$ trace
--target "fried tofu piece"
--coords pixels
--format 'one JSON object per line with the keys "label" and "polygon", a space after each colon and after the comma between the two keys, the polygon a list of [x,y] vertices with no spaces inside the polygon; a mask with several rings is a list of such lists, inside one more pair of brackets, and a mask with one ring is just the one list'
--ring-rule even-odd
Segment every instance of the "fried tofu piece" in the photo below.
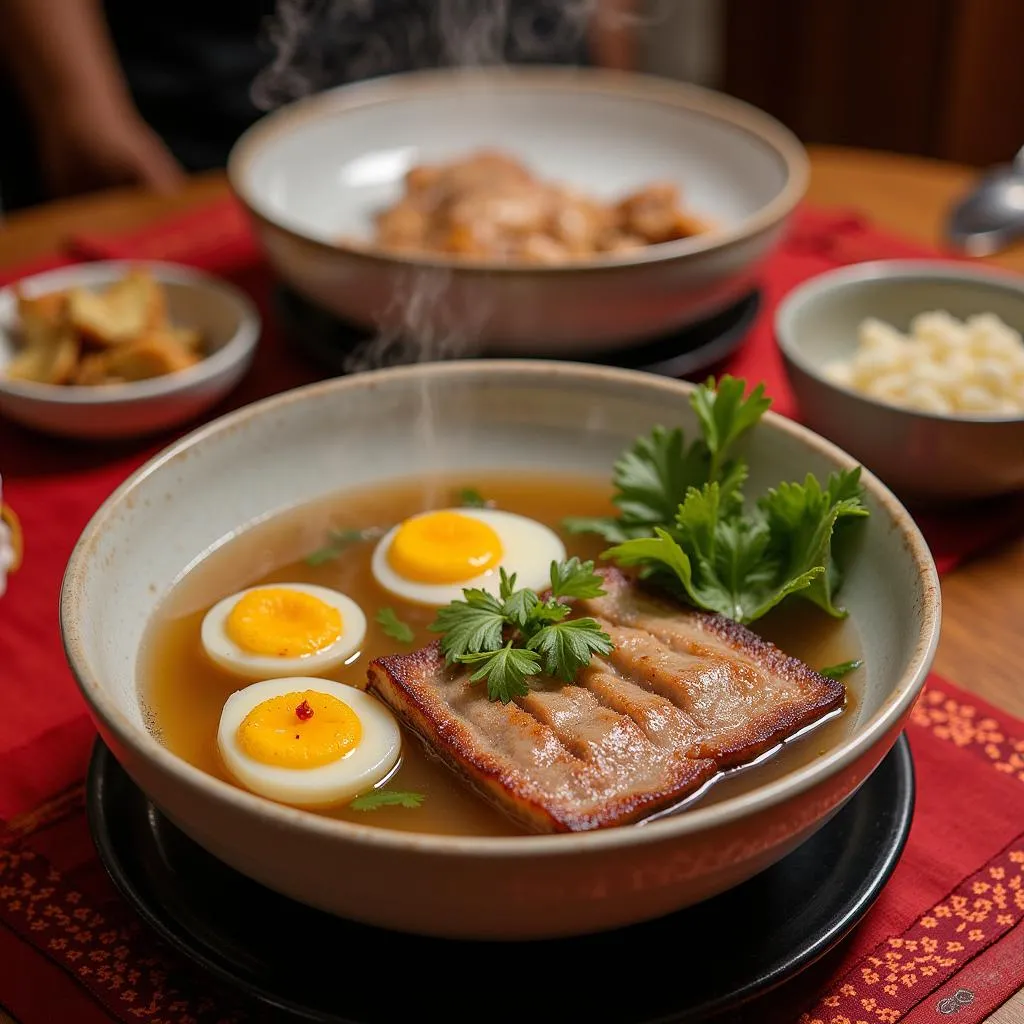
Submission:
{"label": "fried tofu piece", "polygon": [[112,379],[108,373],[108,351],[85,354],[78,363],[70,383],[77,386],[91,386],[103,384],[120,382],[119,379]]}
{"label": "fried tofu piece", "polygon": [[68,297],[68,316],[71,324],[87,342],[103,347],[119,345],[136,339],[146,331],[163,326],[167,320],[166,298],[163,290],[150,274],[143,271],[132,271],[99,293],[80,288],[72,289]]}
{"label": "fried tofu piece", "polygon": [[31,298],[18,291],[17,308],[19,319],[20,350],[7,369],[7,375],[13,379],[52,384],[68,383],[74,373],[79,353],[78,339],[67,321],[67,299],[65,293],[53,293]]}
{"label": "fried tofu piece", "polygon": [[101,369],[105,378],[95,382],[108,383],[145,380],[184,370],[199,362],[200,357],[182,346],[173,336],[164,331],[153,331],[98,355],[104,362],[91,365],[88,376],[90,381]]}
{"label": "fried tofu piece", "polygon": [[155,331],[162,334],[190,353],[200,357],[204,355],[203,335],[197,329],[167,325],[161,328],[156,328]]}
{"label": "fried tofu piece", "polygon": [[36,297],[27,297],[19,289],[16,293],[17,309],[19,328],[23,343],[28,347],[49,343],[56,332],[67,324],[67,294],[62,292],[51,293]]}
{"label": "fried tofu piece", "polygon": [[163,286],[142,268],[133,270],[103,290],[94,291],[78,287],[34,297],[17,292],[18,332],[19,351],[6,370],[8,377],[51,384],[90,386],[141,380],[172,373],[192,366],[205,356],[203,334],[194,328],[172,324],[168,319],[167,298]]}
{"label": "fried tofu piece", "polygon": [[33,332],[7,368],[7,376],[12,379],[59,385],[69,383],[74,375],[78,361],[80,347],[76,334],[65,325],[58,325],[47,334]]}

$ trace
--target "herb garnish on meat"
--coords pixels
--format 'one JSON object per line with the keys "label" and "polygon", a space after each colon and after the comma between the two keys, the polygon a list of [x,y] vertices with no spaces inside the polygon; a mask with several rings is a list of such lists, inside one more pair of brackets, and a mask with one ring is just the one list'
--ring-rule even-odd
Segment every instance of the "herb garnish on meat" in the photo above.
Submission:
{"label": "herb garnish on meat", "polygon": [[550,569],[550,591],[544,600],[531,588],[516,588],[516,577],[501,570],[499,597],[480,589],[466,588],[462,598],[440,609],[431,629],[442,634],[441,647],[448,665],[459,663],[472,667],[470,682],[487,681],[489,699],[506,703],[529,692],[529,678],[544,674],[569,682],[574,678],[578,669],[588,664],[594,654],[608,654],[613,646],[610,638],[592,617],[570,619],[571,608],[567,600],[593,598],[604,593],[601,577],[594,572],[594,564],[575,557],[563,562],[552,562]]}
{"label": "herb garnish on meat", "polygon": [[861,499],[860,468],[831,474],[824,486],[810,473],[803,482],[781,483],[748,506],[742,492],[749,472],[745,461],[731,452],[735,443],[757,423],[770,404],[761,384],[745,397],[746,382],[726,375],[716,385],[711,379],[691,395],[702,435],[687,446],[682,430],[657,428],[639,440],[616,461],[613,477],[617,517],[566,519],[570,532],[596,532],[615,545],[601,555],[622,565],[640,567],[643,575],[699,608],[715,611],[744,624],[757,620],[790,594],[798,594],[837,618],[846,614],[833,600],[841,582],[843,550],[851,522],[869,514]]}

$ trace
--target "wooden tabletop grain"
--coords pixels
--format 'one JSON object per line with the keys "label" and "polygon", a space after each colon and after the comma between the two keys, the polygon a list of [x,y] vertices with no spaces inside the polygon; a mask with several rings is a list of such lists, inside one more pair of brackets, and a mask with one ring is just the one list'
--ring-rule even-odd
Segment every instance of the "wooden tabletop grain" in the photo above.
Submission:
{"label": "wooden tabletop grain", "polygon": [[[1019,632],[1024,622],[1024,536],[949,573],[943,580],[943,625],[935,668],[941,675],[1012,713],[1024,717],[1024,690],[1018,658],[1024,651]],[[949,206],[978,176],[974,170],[934,161],[848,149],[811,147],[812,171],[808,199],[813,204],[858,209],[879,226],[931,245],[940,243],[943,218]],[[199,176],[180,193],[167,198],[130,191],[116,191],[56,203],[10,216],[0,228],[0,267],[18,264],[55,250],[71,234],[97,231],[114,232],[136,228],[160,217],[203,203],[225,193],[228,188],[221,174]],[[990,1024],[1024,1024],[1024,990],[990,1018]],[[1024,272],[1024,245],[983,261]]]}

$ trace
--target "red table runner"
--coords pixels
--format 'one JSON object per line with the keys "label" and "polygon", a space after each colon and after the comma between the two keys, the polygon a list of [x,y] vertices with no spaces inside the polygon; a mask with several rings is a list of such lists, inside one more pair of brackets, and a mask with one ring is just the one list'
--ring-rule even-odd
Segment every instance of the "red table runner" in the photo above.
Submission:
{"label": "red table runner", "polygon": [[[90,844],[81,802],[81,781],[94,734],[61,653],[56,614],[60,577],[74,541],[98,505],[125,476],[175,436],[170,434],[133,443],[86,445],[51,439],[0,422],[0,464],[6,501],[22,516],[26,546],[24,563],[0,603],[0,822],[0,961],[0,1003],[22,1024],[128,1021],[193,1022],[265,1019],[162,948],[111,890]],[[933,676],[908,728],[919,783],[914,827],[900,867],[864,922],[842,946],[734,1020],[888,1024],[954,1013],[958,1024],[979,1022],[1024,982],[1024,820],[1024,726]],[[238,206],[226,201],[128,236],[74,239],[65,253],[4,276],[6,280],[80,258],[157,258],[193,264],[231,279],[253,294],[265,319],[265,332],[254,366],[239,388],[212,415],[317,377],[319,373],[283,342],[268,306],[272,281]],[[879,232],[854,215],[804,210],[763,274],[764,310],[746,342],[730,361],[729,372],[766,383],[777,411],[796,416],[771,329],[772,310],[781,296],[798,282],[834,266],[872,258],[933,256],[930,251]],[[1024,503],[1010,499],[919,520],[942,572],[1019,529]]]}

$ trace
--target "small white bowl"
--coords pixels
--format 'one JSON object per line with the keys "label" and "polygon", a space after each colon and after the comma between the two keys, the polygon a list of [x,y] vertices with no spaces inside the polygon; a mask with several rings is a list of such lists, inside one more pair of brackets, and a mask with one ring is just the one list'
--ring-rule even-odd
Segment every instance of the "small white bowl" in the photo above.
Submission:
{"label": "small white bowl", "polygon": [[[722,311],[755,286],[763,259],[774,249],[807,185],[809,165],[804,147],[790,131],[767,114],[729,96],[682,82],[593,68],[521,67],[416,71],[350,84],[292,103],[263,118],[238,140],[229,158],[228,175],[277,274],[314,304],[362,328],[407,331],[449,347],[465,337],[462,354],[580,357],[652,338]],[[543,179],[562,181],[608,200],[657,180],[677,183],[686,206],[716,226],[692,238],[555,265],[506,264],[449,256],[396,253],[371,245],[374,212],[401,197],[405,172],[418,163],[456,158],[481,148],[498,148],[523,161]]]}
{"label": "small white bowl", "polygon": [[906,333],[915,314],[940,309],[961,320],[976,314],[993,313],[1015,330],[1024,332],[1024,277],[984,266],[967,266],[939,260],[893,260],[867,262],[823,273],[792,290],[780,304],[775,315],[775,335],[804,422],[863,462],[905,500],[933,503],[987,498],[1024,489],[1024,416],[940,414],[892,405],[831,381],[823,372],[833,360],[848,358],[856,349],[858,324],[867,317],[875,317]]}
{"label": "small white bowl", "polygon": [[165,376],[135,382],[94,386],[66,386],[8,379],[4,370],[14,356],[17,322],[15,286],[0,289],[0,415],[47,433],[78,438],[99,439],[140,436],[185,424],[217,403],[241,380],[251,364],[261,331],[261,317],[251,300],[235,286],[199,270],[175,264],[150,261],[103,261],[73,265],[20,280],[17,285],[27,296],[37,296],[74,287],[101,288],[121,278],[132,268],[147,269],[166,290],[170,320],[201,331],[209,354],[193,367]]}

